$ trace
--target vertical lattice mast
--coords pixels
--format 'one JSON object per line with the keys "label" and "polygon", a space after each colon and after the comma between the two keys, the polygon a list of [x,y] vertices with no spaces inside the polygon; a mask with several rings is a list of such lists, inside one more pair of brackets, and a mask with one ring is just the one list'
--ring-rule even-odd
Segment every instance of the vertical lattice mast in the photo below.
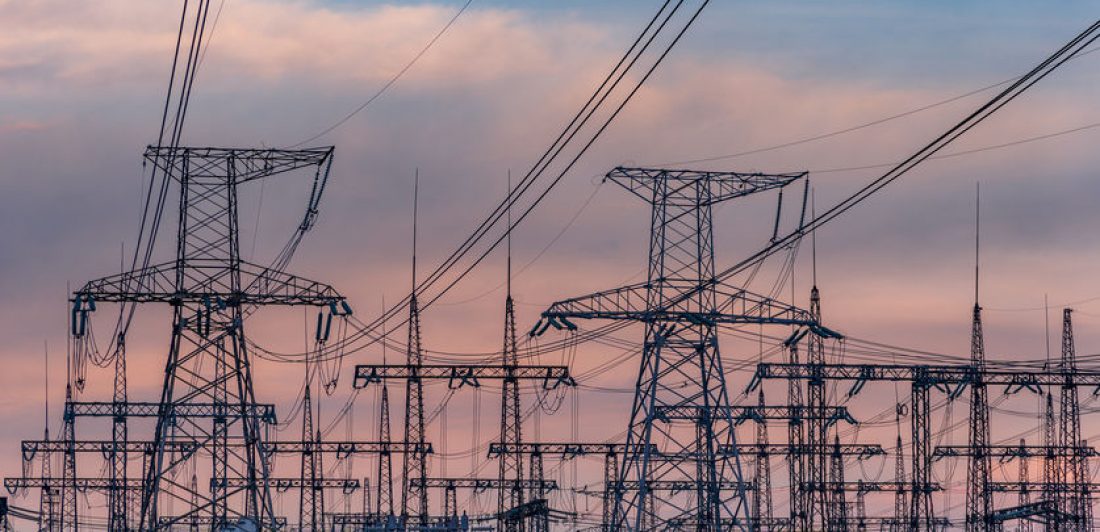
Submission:
{"label": "vertical lattice mast", "polygon": [[[840,451],[840,445],[839,436],[835,436],[830,460],[830,484],[833,488],[830,499],[830,529],[842,532],[848,529],[849,522],[848,507],[844,485],[844,458]],[[860,498],[863,494],[856,493]]]}
{"label": "vertical lattice mast", "polygon": [[128,502],[129,492],[126,488],[127,476],[127,459],[126,446],[128,438],[128,431],[126,411],[127,395],[127,388],[125,336],[120,333],[116,341],[116,351],[114,355],[114,383],[112,401],[112,444],[108,454],[110,464],[109,473],[108,506],[108,530],[112,532],[125,532],[129,530],[127,519],[129,506]]}
{"label": "vertical lattice mast", "polygon": [[[645,328],[642,359],[631,412],[627,440],[613,494],[612,530],[635,530],[675,526],[711,530],[750,527],[750,502],[746,496],[738,453],[717,453],[719,445],[734,444],[734,433],[717,334],[718,324],[756,323],[812,324],[808,313],[721,283],[711,283],[715,280],[712,211],[715,203],[771,189],[779,189],[807,174],[803,173],[775,175],[632,168],[617,168],[605,176],[652,205],[647,282],[555,303],[542,316],[552,324],[571,326],[568,317],[641,321]],[[665,481],[686,482],[692,492],[657,492],[650,483]],[[666,417],[664,411],[693,412],[693,416]],[[662,450],[657,457],[651,447],[658,444]]]}
{"label": "vertical lattice mast", "polygon": [[[408,335],[407,343],[406,364],[415,369],[406,381],[404,442],[423,448],[426,442],[424,408],[423,383],[416,369],[423,365],[423,358],[421,342],[420,317],[416,291],[416,259],[418,200],[418,171],[414,183],[412,286],[409,302]],[[415,517],[419,524],[426,525],[428,518],[428,500],[426,484],[427,472],[427,456],[423,452],[403,452],[402,516],[406,521]]]}
{"label": "vertical lattice mast", "polygon": [[984,380],[986,362],[979,295],[980,187],[976,199],[975,221],[975,293],[972,322],[970,360],[972,375],[970,386],[971,391],[969,435],[968,442],[971,452],[968,462],[966,505],[966,530],[971,531],[988,531],[996,527],[987,519],[992,512],[992,504],[990,488],[990,473],[991,465],[988,453],[990,438],[989,411],[987,389]]}
{"label": "vertical lattice mast", "polygon": [[[806,492],[803,488],[807,479],[805,473],[808,450],[805,439],[805,422],[800,419],[792,419],[788,426],[788,443],[791,450],[788,454],[790,519],[794,528],[805,530],[809,530]],[[792,409],[803,407],[803,382],[796,380],[788,380],[788,402]],[[789,353],[788,364],[800,364],[797,342],[789,342]]]}
{"label": "vertical lattice mast", "polygon": [[[1062,347],[1060,365],[1060,369],[1065,377],[1060,392],[1059,445],[1065,451],[1062,458],[1065,462],[1060,468],[1065,479],[1064,485],[1066,490],[1060,510],[1065,514],[1084,519],[1086,514],[1082,488],[1083,483],[1090,481],[1087,471],[1087,463],[1080,445],[1081,437],[1080,412],[1077,391],[1073,376],[1077,371],[1071,309],[1065,308],[1063,314]],[[1080,530],[1087,530],[1091,523],[1081,523]]]}
{"label": "vertical lattice mast", "polygon": [[[754,499],[754,515],[757,521],[756,530],[770,529],[774,512],[772,497],[771,470],[769,450],[769,441],[767,423],[762,419],[757,425],[756,442],[759,452],[755,459],[756,463]],[[758,393],[758,405],[762,411],[765,407],[765,401],[763,389]],[[788,457],[793,461],[797,457],[792,454]]]}
{"label": "vertical lattice mast", "polygon": [[[517,449],[522,441],[521,421],[522,417],[518,380],[515,376],[516,369],[519,365],[514,306],[511,289],[511,224],[509,211],[509,227],[507,237],[507,255],[505,316],[503,346],[503,364],[505,376],[502,382],[502,402],[500,431],[500,441]],[[522,485],[523,471],[523,456],[518,453],[501,453],[499,461],[498,477],[501,482],[498,497],[498,526],[501,530],[515,531],[524,529],[524,521],[517,519],[504,519],[504,513],[508,510],[519,508],[524,502],[524,493]]]}
{"label": "vertical lattice mast", "polygon": [[[376,511],[380,517],[385,518],[394,515],[394,506],[392,490],[393,485],[392,456],[386,449],[378,455],[378,469],[376,478],[378,479]],[[392,440],[391,431],[388,386],[383,382],[381,391],[380,410],[378,432],[378,440],[384,444],[389,444]]]}
{"label": "vertical lattice mast", "polygon": [[[831,495],[825,486],[829,483],[830,455],[828,451],[828,426],[824,415],[827,404],[827,393],[825,379],[818,377],[809,380],[807,384],[807,403],[810,414],[808,421],[809,451],[807,455],[807,467],[809,475],[809,484],[808,527],[815,529],[826,529],[833,520],[830,514],[837,509],[831,502]],[[807,363],[814,368],[819,368],[825,364],[824,341],[819,335],[810,335],[807,341]],[[815,282],[811,289],[810,302],[810,314],[819,323],[821,318],[820,293]]]}
{"label": "vertical lattice mast", "polygon": [[[1020,438],[1020,452],[1018,470],[1018,480],[1021,484],[1020,492],[1018,495],[1018,505],[1023,507],[1031,503],[1029,463],[1030,456],[1026,453],[1026,439]],[[1031,521],[1025,519],[1019,521],[1018,532],[1032,532],[1032,526]]]}
{"label": "vertical lattice mast", "polygon": [[908,515],[905,486],[906,482],[905,460],[904,455],[904,448],[901,435],[901,416],[900,407],[896,419],[897,431],[895,453],[895,470],[894,479],[896,483],[896,489],[894,497],[894,520],[889,530],[899,532],[908,529],[904,526],[908,519]]}

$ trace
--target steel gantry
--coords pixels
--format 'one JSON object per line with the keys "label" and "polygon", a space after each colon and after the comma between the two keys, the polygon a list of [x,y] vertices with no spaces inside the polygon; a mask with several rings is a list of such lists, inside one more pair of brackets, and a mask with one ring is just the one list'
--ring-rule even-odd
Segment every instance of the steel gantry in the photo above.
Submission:
{"label": "steel gantry", "polygon": [[[638,483],[640,490],[616,494],[612,522],[614,529],[639,530],[648,525],[663,529],[670,521],[691,522],[701,529],[747,528],[751,511],[745,492],[739,457],[718,455],[717,445],[734,443],[733,420],[727,416],[718,418],[711,416],[713,406],[721,410],[730,404],[717,339],[717,326],[729,324],[798,324],[818,326],[808,312],[715,280],[712,210],[714,204],[769,190],[780,190],[808,174],[800,173],[774,175],[757,173],[713,172],[618,167],[604,177],[621,186],[651,206],[650,247],[647,281],[554,303],[542,315],[542,323],[533,330],[537,335],[551,326],[575,328],[570,319],[604,319],[634,321],[644,323],[643,353],[629,424],[627,444],[618,477],[620,483]],[[691,496],[661,496],[666,510],[662,516],[649,501],[652,482],[693,482]],[[658,408],[702,407],[699,418],[671,423],[656,423]],[[670,454],[697,457],[684,462],[666,461],[655,463],[645,449],[654,441],[668,441]]]}
{"label": "steel gantry", "polygon": [[[969,365],[832,364],[818,365],[781,363],[760,363],[749,386],[749,390],[754,390],[765,379],[807,380],[814,378],[849,381],[853,383],[848,392],[849,397],[858,394],[867,383],[873,381],[909,382],[912,387],[911,415],[913,436],[912,477],[911,499],[909,507],[910,527],[925,530],[934,528],[930,489],[930,462],[932,455],[929,421],[930,407],[928,392],[933,388],[941,390],[951,398],[956,398],[978,379],[979,370]],[[990,366],[981,372],[980,380],[987,386],[1002,386],[1009,394],[1024,390],[1040,392],[1043,387],[1061,385],[1068,382],[1075,386],[1087,386],[1100,389],[1100,371],[1080,370],[1069,372],[1053,368],[1018,370]]]}

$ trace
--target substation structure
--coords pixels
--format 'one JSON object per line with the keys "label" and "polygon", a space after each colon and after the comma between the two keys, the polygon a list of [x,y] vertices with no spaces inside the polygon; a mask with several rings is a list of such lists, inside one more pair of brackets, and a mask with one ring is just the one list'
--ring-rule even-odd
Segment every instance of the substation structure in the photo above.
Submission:
{"label": "substation structure", "polygon": [[[179,194],[175,259],[85,283],[71,299],[72,369],[90,360],[114,371],[113,396],[100,402],[83,397],[83,370],[66,382],[61,433],[22,443],[23,472],[4,481],[12,495],[39,494],[37,511],[4,504],[1,518],[36,519],[39,530],[79,530],[94,526],[115,530],[492,530],[545,532],[582,527],[577,515],[554,507],[552,494],[568,490],[599,498],[598,523],[583,525],[600,530],[946,530],[1090,530],[1093,520],[1091,463],[1098,454],[1082,437],[1079,386],[1100,391],[1100,372],[1077,366],[1071,310],[1064,310],[1061,360],[1040,369],[1009,368],[986,361],[980,305],[974,304],[970,361],[954,365],[854,364],[829,360],[827,345],[844,347],[844,335],[822,325],[820,292],[813,286],[807,310],[715,280],[713,209],[720,203],[767,192],[799,187],[804,220],[808,185],[807,173],[776,174],[616,168],[605,177],[651,205],[649,258],[646,281],[558,302],[545,310],[530,335],[577,328],[578,320],[615,320],[642,324],[641,359],[624,441],[534,441],[524,436],[520,386],[554,389],[576,385],[568,366],[521,364],[510,282],[505,307],[501,360],[485,364],[425,364],[416,291],[410,293],[405,360],[403,364],[360,364],[354,368],[352,388],[380,387],[376,440],[328,439],[314,421],[314,391],[320,385],[315,363],[307,357],[300,401],[300,437],[290,440],[270,436],[278,420],[274,405],[258,401],[245,322],[267,306],[309,306],[319,309],[314,349],[324,353],[334,319],[348,321],[353,308],[333,287],[284,272],[292,250],[314,222],[331,163],[333,148],[295,150],[149,147],[144,156]],[[424,382],[443,381],[452,392],[498,381],[501,389],[499,438],[483,451],[498,464],[496,475],[477,477],[433,476]],[[304,218],[284,255],[266,267],[240,259],[237,187],[282,174],[306,175],[313,183]],[[155,303],[171,310],[171,329],[159,401],[132,401],[127,391],[126,342],[130,316]],[[785,362],[759,362],[742,405],[732,401],[718,341],[720,328],[752,325],[793,330],[782,345]],[[847,407],[872,380],[908,384],[909,394],[897,413],[898,435],[892,447],[854,440],[840,427],[860,425]],[[988,391],[1043,393],[1042,442],[991,442]],[[932,395],[970,399],[967,445],[934,445],[930,421]],[[933,502],[952,488],[932,479],[932,463],[942,460],[966,461],[965,517],[959,520]],[[603,479],[597,486],[563,486],[546,475],[545,460],[565,461],[581,456],[603,457]],[[98,351],[89,318],[104,303],[122,308],[109,350]],[[849,465],[874,457],[892,460],[893,479],[860,478]],[[473,514],[459,506],[459,490],[496,495],[496,511]],[[405,390],[401,437],[392,436],[389,391],[394,380]],[[376,468],[363,479],[335,466],[355,456],[372,456]],[[893,496],[890,515],[868,515],[867,494]],[[992,460],[1018,462],[1016,481],[993,480]],[[272,493],[297,491],[298,501],[292,516],[278,513]],[[787,381],[784,401],[766,400],[761,384],[769,379]],[[297,476],[276,476],[272,460],[285,454],[299,465]],[[79,438],[77,425],[97,424],[110,438]],[[80,502],[92,496],[103,500],[102,514],[82,515]],[[784,427],[785,438],[775,442],[769,427]],[[902,416],[909,416],[909,438],[902,438]],[[351,494],[361,494],[359,508],[346,503]],[[741,425],[755,436],[738,442]],[[851,383],[846,395],[836,392],[841,381]],[[331,495],[345,496],[338,512]]]}

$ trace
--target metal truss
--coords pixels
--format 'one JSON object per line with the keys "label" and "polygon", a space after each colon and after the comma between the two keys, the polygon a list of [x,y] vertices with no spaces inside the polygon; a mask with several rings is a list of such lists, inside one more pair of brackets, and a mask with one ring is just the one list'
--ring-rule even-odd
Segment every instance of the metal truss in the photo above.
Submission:
{"label": "metal truss", "polygon": [[[722,324],[797,324],[813,327],[818,334],[827,334],[806,311],[736,287],[715,283],[712,208],[715,203],[787,186],[807,174],[771,174],[632,168],[618,167],[605,176],[651,205],[649,273],[645,282],[557,302],[545,310],[531,334],[541,334],[550,327],[574,329],[573,319],[603,319],[637,321],[645,325],[642,360],[628,429],[627,444],[613,487],[613,508],[607,528],[614,530],[666,529],[673,521],[694,522],[699,531],[746,527],[750,512],[738,454],[718,454],[718,445],[734,445],[734,425],[717,343],[717,327]],[[652,493],[663,482],[694,486],[682,496],[666,493],[661,496],[662,510],[658,511]],[[658,424],[660,409],[682,409],[697,414],[689,419],[670,416]],[[657,441],[667,444],[666,455],[659,460],[645,449]],[[694,459],[681,461],[662,458],[691,455]],[[638,490],[614,489],[637,484]]]}

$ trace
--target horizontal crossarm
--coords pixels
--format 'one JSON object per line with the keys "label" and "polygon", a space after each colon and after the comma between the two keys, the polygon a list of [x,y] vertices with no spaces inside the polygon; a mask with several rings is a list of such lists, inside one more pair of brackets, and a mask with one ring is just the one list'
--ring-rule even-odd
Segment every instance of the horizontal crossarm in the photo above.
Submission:
{"label": "horizontal crossarm", "polygon": [[[701,204],[711,204],[772,189],[782,188],[800,178],[807,176],[808,172],[799,172],[780,174],[700,171],[677,169],[637,168],[617,167],[605,175],[605,180],[613,181],[645,201],[650,202],[654,201],[653,188],[666,183],[672,191],[662,196],[660,200],[673,204],[680,198],[688,205],[694,206],[699,196],[693,189],[700,184],[705,184],[708,190]],[[682,188],[691,192],[677,193]]]}
{"label": "horizontal crossarm", "polygon": [[[1097,456],[1097,450],[1092,447],[1079,447],[1075,448],[1059,446],[1029,445],[1024,446],[1016,445],[995,445],[985,447],[985,455],[996,458],[1008,459],[1019,458],[1061,457],[1080,456],[1093,457]],[[936,459],[951,457],[968,457],[974,455],[974,449],[964,445],[945,445],[935,447],[932,456]]]}
{"label": "horizontal crossarm", "polygon": [[146,150],[144,156],[147,161],[157,165],[160,170],[178,179],[182,175],[186,175],[190,178],[201,178],[208,177],[224,179],[228,175],[233,176],[237,184],[306,167],[319,167],[327,164],[334,152],[333,147],[288,150],[284,149],[275,149],[149,146]]}
{"label": "horizontal crossarm", "polygon": [[449,388],[456,389],[465,386],[479,386],[481,380],[498,380],[509,379],[542,381],[544,389],[552,389],[562,386],[574,386],[575,382],[571,375],[567,366],[544,366],[540,365],[524,366],[455,365],[356,365],[353,383],[354,388],[363,388],[372,383],[377,383],[385,379],[426,379],[447,380]]}
{"label": "horizontal crossarm", "polygon": [[[167,415],[189,418],[211,418],[221,416],[237,418],[244,417],[255,417],[266,423],[276,423],[275,407],[271,404],[252,403],[243,409],[240,404],[187,403],[165,406],[171,410]],[[70,418],[75,416],[98,417],[113,417],[117,415],[128,417],[158,417],[161,403],[143,402],[130,402],[118,404],[111,402],[80,402],[72,401],[65,404],[65,417]]]}
{"label": "horizontal crossarm", "polygon": [[166,263],[90,281],[74,294],[74,301],[150,303],[190,304],[203,304],[231,306],[244,305],[298,305],[325,306],[341,304],[345,299],[329,285],[245,262],[240,263],[242,289],[234,292],[229,284],[230,276],[218,274],[228,270],[228,263],[212,261],[207,267],[196,261],[192,261],[185,270],[187,290],[182,292],[176,290],[176,263]]}
{"label": "horizontal crossarm", "polygon": [[[845,482],[825,482],[820,487],[812,483],[808,482],[802,483],[803,489],[813,491],[821,491],[821,487],[826,491],[840,491],[861,493],[870,492],[909,492],[912,488],[912,483],[908,482],[886,481],[847,481]],[[943,486],[939,483],[934,482],[928,485],[927,490],[932,491],[943,491]]]}
{"label": "horizontal crossarm", "polygon": [[492,489],[522,489],[526,490],[540,488],[545,491],[552,491],[558,489],[558,483],[553,480],[538,481],[530,479],[523,479],[518,481],[514,479],[503,479],[453,478],[429,478],[425,479],[413,478],[409,483],[414,487],[439,488],[451,488],[472,489],[476,491],[486,491]]}
{"label": "horizontal crossarm", "polygon": [[355,454],[396,454],[403,453],[430,454],[434,452],[431,443],[418,443],[371,441],[325,441],[321,442],[299,441],[270,441],[264,443],[264,452],[275,454],[296,454],[312,452],[317,453],[330,453],[335,454],[339,457]]}
{"label": "horizontal crossarm", "polygon": [[[610,455],[625,453],[628,447],[626,443],[583,443],[563,442],[559,443],[543,442],[525,442],[517,444],[496,442],[490,442],[488,457],[493,458],[502,454],[545,455],[559,455],[564,458],[586,455]],[[656,445],[650,445],[650,452],[657,452]],[[642,445],[632,445],[637,449],[642,449]]]}
{"label": "horizontal crossarm", "polygon": [[647,300],[648,287],[644,282],[556,302],[542,313],[542,318],[532,331],[532,335],[540,335],[550,327],[575,329],[571,319],[596,319],[675,322],[694,324],[760,324],[805,325],[820,335],[840,337],[839,334],[819,326],[808,311],[759,294],[724,285],[716,287],[716,303],[714,312],[702,312],[686,310],[687,300],[681,305],[671,305],[655,310],[648,307]]}

